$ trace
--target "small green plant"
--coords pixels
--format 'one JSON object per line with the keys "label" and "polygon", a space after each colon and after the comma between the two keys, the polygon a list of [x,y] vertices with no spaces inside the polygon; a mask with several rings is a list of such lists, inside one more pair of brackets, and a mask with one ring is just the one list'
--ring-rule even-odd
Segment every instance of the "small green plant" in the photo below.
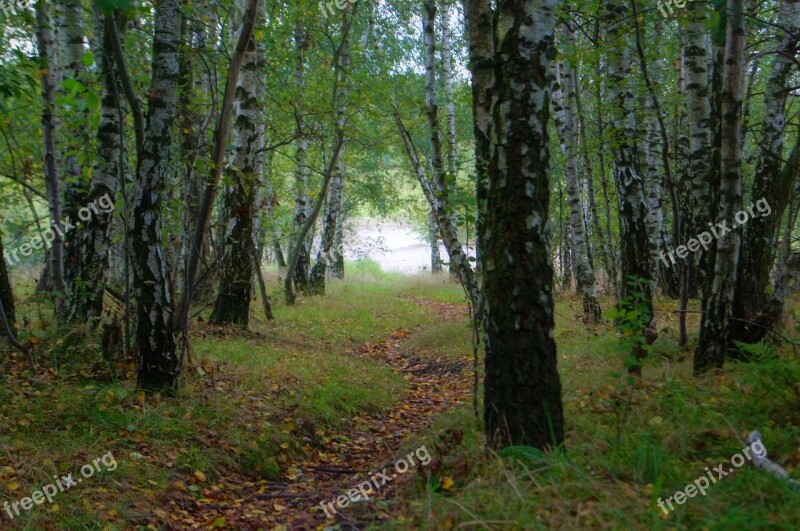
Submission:
{"label": "small green plant", "polygon": [[620,334],[621,341],[631,348],[626,349],[630,354],[624,363],[629,372],[640,374],[643,360],[646,353],[650,347],[645,332],[651,321],[652,317],[646,291],[651,280],[629,274],[627,283],[629,287],[627,295],[619,304],[618,308],[610,310],[609,314],[614,320],[615,326]]}
{"label": "small green plant", "polygon": [[646,330],[651,321],[652,317],[646,291],[650,280],[630,275],[628,279],[628,288],[627,295],[619,304],[618,309],[612,309],[609,313],[614,320],[615,326],[619,332],[622,345],[627,355],[623,366],[628,370],[623,379],[623,374],[613,374],[619,381],[613,402],[617,422],[616,424],[617,442],[622,437],[622,429],[628,419],[631,409],[631,399],[635,380],[634,376],[641,374],[643,362],[650,347],[646,334]]}

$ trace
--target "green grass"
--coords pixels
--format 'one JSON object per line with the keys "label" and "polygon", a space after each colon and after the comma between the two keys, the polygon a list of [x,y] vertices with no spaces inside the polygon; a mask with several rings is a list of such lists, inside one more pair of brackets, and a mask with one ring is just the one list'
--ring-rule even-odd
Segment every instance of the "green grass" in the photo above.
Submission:
{"label": "green grass", "polygon": [[[394,371],[352,355],[365,343],[379,341],[398,327],[410,330],[409,347],[432,358],[453,358],[471,353],[471,333],[467,324],[441,318],[434,306],[420,304],[421,300],[464,303],[463,290],[440,277],[387,275],[368,262],[348,269],[348,281],[329,283],[326,297],[302,298],[291,308],[283,303],[276,271],[267,273],[276,320],[265,322],[258,301],[254,302],[252,333],[198,326],[194,331],[193,357],[177,399],[146,398],[135,391],[133,369],[108,371],[100,360],[96,337],[58,346],[61,368],[42,374],[32,383],[21,373],[0,375],[0,502],[18,500],[58,473],[63,474],[111,451],[119,467],[58,495],[55,506],[39,506],[13,524],[25,529],[130,527],[152,515],[178,481],[189,484],[197,470],[214,482],[235,471],[256,479],[281,480],[289,464],[323,433],[365,412],[379,412],[397,403],[407,385]],[[448,409],[429,432],[410,438],[409,449],[424,442],[441,468],[403,488],[387,508],[395,518],[381,527],[443,529],[460,526],[505,529],[586,528],[796,528],[800,523],[800,495],[778,480],[747,464],[709,488],[706,496],[692,498],[665,517],[656,504],[741,450],[740,436],[759,428],[770,455],[797,477],[800,458],[800,361],[793,351],[762,347],[755,349],[759,364],[728,364],[722,374],[695,379],[691,373],[691,355],[677,348],[677,322],[671,301],[659,302],[659,337],[646,362],[641,383],[629,385],[622,369],[628,350],[609,323],[587,328],[581,321],[581,302],[572,296],[560,296],[556,306],[556,330],[567,433],[566,452],[545,455],[527,448],[513,448],[497,454],[485,452],[484,438],[469,405]],[[21,313],[36,324],[40,356],[65,335],[48,324],[45,302],[21,302]],[[459,432],[458,444],[441,445],[440,434]],[[692,314],[688,323],[693,336],[699,320]]]}
{"label": "green grass", "polygon": [[[484,451],[485,440],[468,405],[440,418],[432,434],[455,429],[465,430],[463,443],[436,457],[445,463],[428,485],[418,481],[405,492],[402,511],[409,515],[390,526],[399,529],[412,523],[424,529],[471,528],[523,529],[580,528],[650,529],[693,528],[719,529],[796,528],[800,523],[800,493],[792,491],[785,483],[747,464],[708,488],[706,496],[694,496],[665,516],[656,504],[660,496],[664,500],[722,462],[730,469],[730,458],[743,449],[742,440],[750,430],[760,429],[771,458],[784,463],[797,479],[800,456],[800,358],[794,352],[762,348],[760,363],[747,364],[729,363],[723,373],[695,379],[691,373],[691,355],[677,351],[677,323],[668,301],[659,305],[661,336],[649,356],[641,383],[629,386],[621,368],[627,351],[610,325],[591,329],[576,321],[580,306],[570,296],[557,302],[556,339],[558,344],[567,434],[566,452],[545,455],[528,448],[514,448],[497,454]],[[447,491],[440,487],[444,477],[452,478],[456,484]],[[424,439],[430,447],[436,440],[430,436]]]}
{"label": "green grass", "polygon": [[424,329],[415,334],[409,341],[409,348],[416,351],[423,352],[431,357],[459,358],[472,351],[472,337],[470,324],[463,322],[451,322],[443,321],[437,326]]}
{"label": "green grass", "polygon": [[259,302],[254,302],[252,333],[201,326],[194,328],[192,357],[177,399],[146,397],[135,390],[134,366],[112,370],[100,358],[97,335],[69,334],[54,327],[48,302],[31,298],[31,284],[19,285],[19,316],[27,319],[39,340],[39,358],[61,363],[31,384],[16,353],[13,374],[0,376],[0,477],[0,502],[20,500],[58,473],[66,473],[110,451],[116,457],[119,468],[57,495],[56,504],[37,507],[14,520],[14,525],[29,529],[126,527],[134,519],[152,514],[136,504],[143,499],[154,507],[179,480],[187,484],[197,470],[213,481],[234,470],[257,479],[281,480],[290,460],[305,452],[308,440],[313,444],[327,431],[358,415],[379,412],[393,405],[407,388],[404,379],[392,370],[352,355],[363,343],[380,341],[396,328],[423,329],[437,322],[431,309],[399,297],[429,282],[421,277],[415,280],[381,272],[374,262],[361,261],[348,267],[348,282],[329,282],[326,297],[300,298],[294,307],[284,305],[276,271],[268,272],[275,321],[265,322]]}

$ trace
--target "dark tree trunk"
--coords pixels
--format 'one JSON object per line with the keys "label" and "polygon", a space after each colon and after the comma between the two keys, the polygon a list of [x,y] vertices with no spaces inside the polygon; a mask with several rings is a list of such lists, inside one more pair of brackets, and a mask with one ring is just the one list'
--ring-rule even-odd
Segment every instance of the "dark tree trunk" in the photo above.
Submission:
{"label": "dark tree trunk", "polygon": [[[781,311],[765,312],[769,299],[770,276],[778,247],[778,233],[784,212],[790,200],[795,171],[782,171],[785,120],[785,106],[789,89],[789,75],[796,59],[798,39],[800,32],[800,2],[796,0],[784,0],[781,4],[777,30],[782,36],[767,82],[764,118],[761,129],[762,137],[758,144],[759,152],[751,198],[758,208],[746,224],[738,268],[737,282],[733,314],[736,319],[732,324],[732,339],[749,343],[760,341],[776,322],[764,318],[768,314],[776,320]],[[759,326],[749,324],[755,320],[766,321]],[[795,161],[790,160],[787,166]]]}
{"label": "dark tree trunk", "polygon": [[557,369],[556,346],[553,337],[554,320],[553,271],[551,260],[549,212],[549,106],[552,81],[550,58],[554,56],[555,0],[517,0],[500,3],[493,35],[500,46],[494,57],[494,95],[491,157],[489,161],[486,218],[478,240],[484,265],[486,354],[484,413],[485,426],[490,446],[496,448],[512,445],[527,445],[542,449],[557,447],[565,441],[560,379]]}
{"label": "dark tree trunk", "polygon": [[[10,277],[7,269],[2,240],[2,236],[0,233],[0,303],[9,327],[13,327],[16,320],[15,306],[13,297],[13,293],[10,281]],[[0,335],[6,336],[7,332],[2,323],[3,315],[0,315]]]}
{"label": "dark tree trunk", "polygon": [[133,205],[133,224],[131,235],[137,322],[136,341],[139,353],[138,386],[147,391],[175,390],[181,368],[176,351],[176,339],[172,328],[173,296],[161,241],[162,233],[161,221],[162,201],[167,178],[171,140],[171,130],[175,119],[179,73],[179,49],[182,12],[180,0],[159,0],[156,4],[153,49],[151,95],[146,117],[146,127],[137,172],[139,185]]}
{"label": "dark tree trunk", "polygon": [[120,109],[122,103],[117,97],[122,89],[118,86],[110,33],[103,30],[103,50],[101,68],[103,84],[101,103],[101,116],[97,136],[97,162],[86,200],[87,204],[91,202],[103,201],[104,208],[90,218],[74,240],[74,272],[70,303],[69,322],[76,323],[91,321],[95,322],[101,317],[105,287],[108,276],[112,242],[113,210],[117,187],[121,176]]}
{"label": "dark tree trunk", "polygon": [[[46,2],[40,2],[37,6],[38,48],[42,71],[41,79],[43,103],[42,118],[42,133],[44,144],[44,171],[51,222],[61,228],[60,222],[63,218],[61,188],[56,141],[58,125],[56,114],[55,97],[59,76],[58,48],[53,29],[52,5]],[[63,235],[60,230],[47,229],[54,233],[50,249],[46,254],[48,265],[42,278],[50,282],[49,286],[54,294],[56,314],[59,319],[64,317],[63,313],[66,288],[64,278],[64,244]]]}
{"label": "dark tree trunk", "polygon": [[[493,79],[493,62],[494,46],[492,32],[493,13],[490,2],[479,0],[462,0],[464,10],[466,31],[468,36],[469,66],[471,77],[472,100],[476,166],[476,201],[477,205],[476,222],[476,234],[483,234],[483,220],[486,210],[486,198],[488,183],[488,170],[490,151],[490,137],[492,89]],[[483,267],[479,247],[476,250],[477,257],[476,268],[480,271]]]}
{"label": "dark tree trunk", "polygon": [[[88,121],[88,110],[78,112],[69,106],[65,109],[65,118],[67,145],[65,149],[65,179],[64,216],[75,221],[79,218],[79,210],[95,198],[89,198],[89,181],[83,174],[78,154],[89,146]],[[80,83],[85,83],[83,76],[84,69],[83,60],[85,52],[82,19],[82,4],[80,0],[66,0],[63,7],[62,28],[64,35],[62,76],[66,79],[71,79]],[[65,285],[67,289],[73,289],[73,283],[79,274],[80,248],[75,241],[81,236],[75,231],[65,234],[64,267]]]}

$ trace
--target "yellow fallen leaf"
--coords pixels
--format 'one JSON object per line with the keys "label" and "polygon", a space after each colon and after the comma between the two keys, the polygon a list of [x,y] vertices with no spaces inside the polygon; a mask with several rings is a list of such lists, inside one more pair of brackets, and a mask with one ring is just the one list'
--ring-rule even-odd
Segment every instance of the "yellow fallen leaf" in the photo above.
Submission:
{"label": "yellow fallen leaf", "polygon": [[13,491],[18,490],[20,486],[18,482],[17,481],[13,481],[9,483],[8,482],[7,489]]}
{"label": "yellow fallen leaf", "polygon": [[445,477],[442,482],[442,488],[446,490],[450,490],[454,485],[455,483],[453,479],[449,477]]}
{"label": "yellow fallen leaf", "polygon": [[200,471],[196,471],[195,470],[194,475],[197,480],[202,483],[207,481],[205,474]]}
{"label": "yellow fallen leaf", "polygon": [[274,509],[279,512],[281,512],[287,508],[277,503],[274,504]]}

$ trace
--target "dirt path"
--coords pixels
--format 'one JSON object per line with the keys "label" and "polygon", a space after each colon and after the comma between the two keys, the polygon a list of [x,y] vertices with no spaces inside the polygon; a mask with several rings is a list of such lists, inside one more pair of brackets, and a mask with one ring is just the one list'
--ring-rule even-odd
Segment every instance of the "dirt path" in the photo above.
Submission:
{"label": "dirt path", "polygon": [[[414,434],[430,437],[429,429],[435,416],[470,398],[472,377],[470,357],[443,361],[409,349],[406,344],[414,332],[400,328],[381,342],[363,345],[351,354],[390,367],[402,375],[408,386],[407,391],[390,410],[376,414],[356,417],[336,432],[325,433],[330,442],[326,448],[316,448],[296,467],[298,471],[281,482],[237,480],[225,477],[225,490],[212,486],[203,490],[199,499],[177,493],[171,501],[171,529],[211,528],[270,529],[281,526],[287,529],[315,529],[338,523],[344,528],[362,528],[364,523],[390,517],[391,509],[382,502],[403,482],[413,479],[419,469],[419,461],[426,458],[424,451],[414,458],[414,465],[404,474],[395,474],[395,463],[409,454],[408,438]],[[467,316],[466,306],[442,303],[413,298],[419,305],[432,306],[438,319],[461,320]],[[345,508],[337,507],[334,500],[371,478],[380,486],[370,493],[368,501],[362,498]],[[328,506],[329,519],[321,506],[321,502],[333,502]],[[377,474],[386,468],[385,478]],[[433,448],[427,448],[432,456]]]}

